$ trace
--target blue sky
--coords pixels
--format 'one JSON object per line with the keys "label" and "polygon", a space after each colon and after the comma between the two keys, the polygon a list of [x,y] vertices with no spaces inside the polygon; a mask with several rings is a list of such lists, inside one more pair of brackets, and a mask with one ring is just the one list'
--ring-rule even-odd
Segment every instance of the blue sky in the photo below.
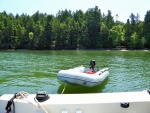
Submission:
{"label": "blue sky", "polygon": [[41,13],[53,14],[55,16],[59,10],[63,10],[67,9],[73,11],[79,10],[80,9],[85,12],[86,10],[87,12],[88,8],[92,8],[96,6],[98,6],[101,10],[101,12],[107,14],[108,10],[111,10],[112,14],[113,18],[114,16],[114,20],[116,19],[115,15],[117,14],[119,15],[118,20],[123,21],[121,22],[126,22],[126,21],[132,13],[136,15],[138,13],[140,16],[140,20],[144,21],[144,17],[147,11],[150,10],[150,0],[0,0],[0,12],[2,12],[5,10],[8,14],[11,13],[15,15],[18,13],[20,16],[23,12],[24,13],[31,15],[35,13],[35,12],[39,10],[40,14]]}

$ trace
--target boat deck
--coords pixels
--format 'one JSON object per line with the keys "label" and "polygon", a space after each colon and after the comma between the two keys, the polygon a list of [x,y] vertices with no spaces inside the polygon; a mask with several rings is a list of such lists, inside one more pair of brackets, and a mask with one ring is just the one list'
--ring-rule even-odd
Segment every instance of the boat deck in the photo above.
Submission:
{"label": "boat deck", "polygon": [[[46,101],[45,102],[41,102],[40,105],[44,107],[48,112],[49,113],[150,113],[150,94],[147,92],[149,91],[144,91],[140,92],[128,92],[108,93],[104,93],[84,94],[49,94],[50,98]],[[34,94],[29,94],[29,95],[26,101],[26,99],[17,100],[17,99],[14,100],[17,108],[18,105],[18,110],[16,107],[16,113],[26,113],[22,110],[25,109],[30,109],[25,112],[28,113],[45,113],[43,112],[39,112],[39,108],[37,108],[31,104],[27,104],[29,103],[29,101],[34,104],[36,104],[34,99],[36,95]],[[4,108],[2,109],[0,109],[0,113],[5,112],[5,108],[7,103],[12,97],[14,95],[10,94],[5,94],[0,97],[0,108]],[[128,104],[127,106],[125,105]]]}

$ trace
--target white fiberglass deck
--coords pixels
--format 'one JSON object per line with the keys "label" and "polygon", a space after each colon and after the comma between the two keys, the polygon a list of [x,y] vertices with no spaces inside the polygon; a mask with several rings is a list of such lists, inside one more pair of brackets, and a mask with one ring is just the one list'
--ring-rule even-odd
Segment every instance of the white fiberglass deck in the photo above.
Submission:
{"label": "white fiberglass deck", "polygon": [[[126,92],[110,93],[106,93],[86,94],[49,94],[50,97],[49,100],[48,100],[44,102],[40,102],[40,104],[47,112],[48,113],[150,113],[150,95],[147,91],[143,91],[141,92]],[[38,108],[35,101],[34,100],[35,94],[29,94],[28,98],[26,99],[19,100],[17,99],[14,100],[15,104],[15,113],[45,113],[44,111]],[[7,94],[0,97],[0,113],[6,113],[5,108],[7,104],[8,100],[10,100],[13,95],[9,94]],[[125,108],[121,107],[121,103],[129,103],[129,107]]]}

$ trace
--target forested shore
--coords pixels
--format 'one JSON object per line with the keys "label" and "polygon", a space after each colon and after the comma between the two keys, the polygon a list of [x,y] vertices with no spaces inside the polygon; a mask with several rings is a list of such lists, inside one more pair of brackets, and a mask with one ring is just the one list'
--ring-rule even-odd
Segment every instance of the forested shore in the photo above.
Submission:
{"label": "forested shore", "polygon": [[[63,49],[106,49],[116,48],[139,49],[143,49],[145,48],[150,49],[150,10],[145,12],[145,16],[144,21],[140,21],[140,15],[131,13],[131,14],[125,23],[115,19],[112,15],[111,11],[109,9],[107,14],[102,13],[100,9],[96,6],[93,8],[89,8],[85,13],[81,10],[77,10],[75,13],[69,10],[58,11],[57,16],[40,13],[38,10],[36,13],[30,16],[27,14],[18,15],[8,14],[4,11],[0,13],[0,50],[9,49],[27,49],[50,50],[54,49],[58,50]],[[117,19],[117,14],[116,17]]]}

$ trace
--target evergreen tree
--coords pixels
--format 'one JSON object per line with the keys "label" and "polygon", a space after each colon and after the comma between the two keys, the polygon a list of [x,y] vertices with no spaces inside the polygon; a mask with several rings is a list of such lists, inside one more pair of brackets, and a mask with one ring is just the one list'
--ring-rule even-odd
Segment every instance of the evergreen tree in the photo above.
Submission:
{"label": "evergreen tree", "polygon": [[124,25],[125,33],[125,45],[128,49],[129,48],[130,38],[132,34],[130,21],[131,20],[127,19],[127,23]]}
{"label": "evergreen tree", "polygon": [[[85,15],[82,10],[78,10],[80,11],[76,11],[73,16],[74,16],[74,21],[75,19],[76,26],[73,26],[76,27],[77,39],[77,47],[80,48],[85,48],[86,44],[85,45],[85,40],[87,29],[85,17]],[[73,29],[73,27],[71,28]]]}
{"label": "evergreen tree", "polygon": [[44,30],[43,39],[41,41],[43,42],[41,43],[45,49],[51,49],[52,41],[53,41],[52,36],[53,32],[52,34],[53,28],[52,24],[53,20],[53,16],[52,15],[48,15],[46,18],[46,24],[44,28]]}
{"label": "evergreen tree", "polygon": [[144,25],[143,28],[144,26],[143,30],[145,39],[146,42],[145,47],[150,48],[150,10],[148,11],[147,12],[144,19]]}
{"label": "evergreen tree", "polygon": [[90,8],[86,13],[86,22],[87,30],[87,34],[85,42],[86,42],[86,47],[89,48],[97,48],[98,44],[97,46],[97,41],[99,40],[100,36],[100,31],[101,25],[100,27],[101,23],[101,14],[100,10],[97,6],[94,8]]}
{"label": "evergreen tree", "polygon": [[89,49],[110,48],[114,48],[118,46],[124,46],[133,49],[150,48],[150,11],[147,11],[145,16],[144,21],[140,21],[140,17],[139,14],[135,15],[132,13],[126,23],[123,23],[118,20],[114,21],[111,11],[109,9],[107,14],[101,14],[101,10],[96,6],[93,8],[89,8],[85,13],[81,10],[75,11],[77,12],[72,12],[68,10],[59,11],[56,16],[44,14],[38,11],[31,16],[23,13],[22,15],[16,14],[15,17],[12,13],[8,14],[4,11],[0,14],[0,49],[58,49],[70,49],[85,48]]}

